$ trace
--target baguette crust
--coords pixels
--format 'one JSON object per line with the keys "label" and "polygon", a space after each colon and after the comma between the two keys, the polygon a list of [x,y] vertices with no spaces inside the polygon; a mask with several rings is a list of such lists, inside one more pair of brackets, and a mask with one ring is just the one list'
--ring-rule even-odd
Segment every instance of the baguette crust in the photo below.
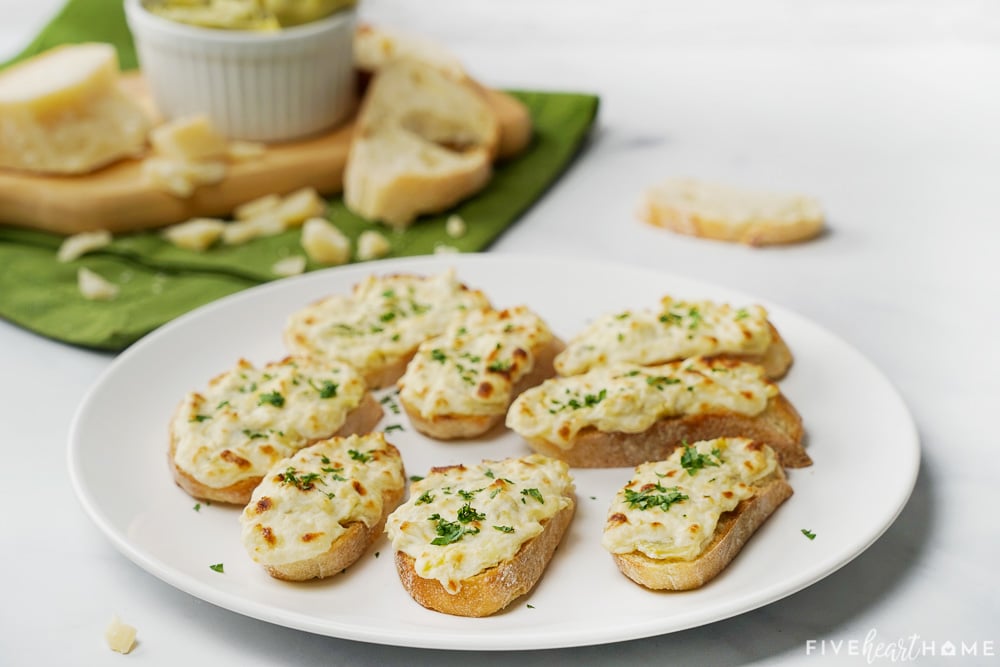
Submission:
{"label": "baguette crust", "polygon": [[[254,490],[263,478],[262,475],[246,478],[228,486],[217,488],[206,486],[177,466],[175,461],[176,439],[171,433],[168,460],[175,482],[190,495],[196,498],[216,502],[241,505],[247,505]],[[348,414],[342,426],[335,432],[303,443],[303,448],[328,437],[367,433],[372,430],[382,417],[383,410],[380,404],[370,392],[366,392],[360,404]]]}
{"label": "baguette crust", "polygon": [[[401,397],[400,401],[412,424],[420,432],[435,439],[446,440],[476,437],[487,432],[503,420],[506,414],[506,408],[501,412],[491,415],[468,415],[454,414],[438,415],[428,418],[422,416],[419,411]],[[566,346],[560,339],[554,338],[540,349],[532,351],[535,361],[532,371],[523,377],[514,385],[508,404],[522,392],[555,375],[553,363],[555,356]]]}
{"label": "baguette crust", "polygon": [[383,510],[378,522],[368,527],[361,521],[352,522],[346,526],[348,531],[335,540],[327,552],[318,557],[280,565],[265,565],[265,569],[274,578],[291,581],[302,581],[336,575],[358,560],[382,534],[387,517],[402,501],[405,495],[405,485],[397,489],[386,489],[383,493]]}
{"label": "baguette crust", "polygon": [[499,564],[463,581],[460,591],[454,594],[448,592],[437,580],[419,577],[414,567],[415,559],[400,551],[395,552],[395,563],[400,580],[407,591],[418,603],[429,609],[452,615],[471,617],[482,617],[494,614],[505,608],[513,601],[531,590],[540,578],[552,557],[573,517],[576,505],[574,496],[571,503],[545,523],[543,533],[524,543],[513,559]]}
{"label": "baguette crust", "polygon": [[532,438],[527,440],[531,447],[542,454],[565,461],[572,467],[591,468],[616,467],[633,467],[645,462],[665,459],[682,443],[725,437],[744,437],[758,440],[774,449],[782,465],[793,468],[810,466],[812,461],[802,445],[804,433],[801,418],[795,408],[784,396],[780,394],[771,398],[763,412],[753,417],[730,413],[703,413],[659,420],[642,433],[602,432],[592,427],[582,430],[568,450],[542,439]]}
{"label": "baguette crust", "polygon": [[641,585],[654,590],[688,590],[700,587],[715,577],[728,566],[756,531],[793,492],[780,465],[771,476],[756,485],[754,496],[739,503],[734,510],[723,514],[720,518],[713,537],[704,550],[696,559],[689,561],[677,559],[653,559],[638,551],[625,554],[612,554],[615,563],[624,575]]}

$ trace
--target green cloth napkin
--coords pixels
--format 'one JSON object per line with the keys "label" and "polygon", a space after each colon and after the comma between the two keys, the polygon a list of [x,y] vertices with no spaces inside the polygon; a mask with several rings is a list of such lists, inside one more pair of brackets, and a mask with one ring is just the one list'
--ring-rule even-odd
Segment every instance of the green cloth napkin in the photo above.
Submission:
{"label": "green cloth napkin", "polygon": [[[297,229],[235,247],[218,247],[203,253],[182,250],[162,240],[154,231],[117,236],[111,246],[66,264],[55,260],[62,236],[0,224],[0,317],[45,336],[71,344],[114,351],[121,350],[151,330],[192,309],[231,293],[278,278],[270,270],[276,261],[293,254],[302,254]],[[599,99],[591,94],[509,91],[529,107],[536,134],[527,152],[497,167],[490,183],[482,192],[443,215],[425,217],[403,232],[394,232],[353,215],[339,197],[331,199],[328,216],[353,241],[367,228],[382,231],[393,247],[388,257],[430,254],[441,244],[466,252],[483,250],[545,193],[569,165],[582,146],[597,115]],[[138,65],[120,0],[70,0],[59,14],[12,63],[66,42],[99,41],[115,44],[124,70]],[[111,301],[86,301],[78,292],[76,278],[78,268],[87,267],[120,286],[119,296]],[[456,240],[445,232],[445,220],[455,212],[467,223],[467,233]],[[310,263],[307,270],[324,268]]]}

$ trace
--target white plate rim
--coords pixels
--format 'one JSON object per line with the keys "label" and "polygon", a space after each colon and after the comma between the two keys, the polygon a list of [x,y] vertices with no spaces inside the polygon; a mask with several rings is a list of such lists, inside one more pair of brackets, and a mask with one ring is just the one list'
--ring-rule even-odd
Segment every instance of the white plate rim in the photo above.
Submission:
{"label": "white plate rim", "polygon": [[[179,590],[223,608],[264,621],[317,634],[372,643],[418,648],[497,651],[545,649],[603,644],[666,634],[729,618],[765,606],[793,594],[832,574],[863,553],[890,527],[905,506],[915,485],[920,462],[920,448],[917,428],[902,398],[882,371],[857,350],[832,333],[788,309],[734,289],[649,268],[633,267],[603,260],[506,253],[471,253],[463,255],[410,257],[328,269],[254,287],[198,308],[155,330],[117,356],[87,392],[74,415],[69,432],[67,459],[72,486],[86,514],[123,555],[147,572]],[[299,614],[203,584],[132,544],[119,525],[115,525],[97,499],[83,470],[85,433],[81,433],[81,423],[97,401],[107,398],[101,393],[116,374],[151,347],[217,311],[240,306],[283,290],[294,291],[294,286],[336,275],[339,281],[352,281],[370,273],[431,272],[454,266],[460,277],[476,287],[475,281],[464,278],[463,270],[498,263],[502,265],[543,264],[564,275],[587,270],[606,274],[627,273],[704,288],[706,292],[725,292],[732,299],[745,303],[763,303],[773,315],[812,328],[849,349],[879,383],[886,398],[894,401],[899,451],[896,487],[891,497],[879,507],[879,518],[871,528],[843,548],[836,550],[796,577],[761,588],[721,605],[709,605],[667,625],[657,618],[599,632],[591,628],[509,637],[463,625],[460,631],[427,635],[426,629],[388,634],[380,627],[342,627],[308,615]]]}

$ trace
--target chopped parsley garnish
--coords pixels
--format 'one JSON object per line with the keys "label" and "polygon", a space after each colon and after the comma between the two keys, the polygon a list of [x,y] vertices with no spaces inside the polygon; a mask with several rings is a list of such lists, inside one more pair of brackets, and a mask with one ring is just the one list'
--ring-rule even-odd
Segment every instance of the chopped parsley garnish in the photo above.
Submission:
{"label": "chopped parsley garnish", "polygon": [[[658,483],[651,488],[641,491],[625,488],[624,493],[626,502],[632,507],[636,507],[642,510],[646,510],[652,507],[658,507],[664,511],[668,511],[671,505],[688,499],[687,495],[681,493],[677,487],[666,488]],[[655,491],[660,493],[652,493]]]}
{"label": "chopped parsley garnish", "polygon": [[194,422],[203,422],[212,418],[210,415],[206,415],[198,414],[191,418],[189,421]]}
{"label": "chopped parsley garnish", "polygon": [[483,475],[489,478],[492,479],[496,476],[495,475],[492,470],[488,469],[486,469]]}
{"label": "chopped parsley garnish", "polygon": [[485,519],[487,515],[480,513],[472,507],[470,503],[467,503],[461,507],[457,513],[458,520],[463,523],[469,523],[475,521],[480,521]]}
{"label": "chopped parsley garnish", "polygon": [[480,489],[468,490],[460,490],[456,493],[465,500],[470,501],[474,498],[475,494],[483,490],[481,487]]}
{"label": "chopped parsley garnish", "polygon": [[647,384],[661,390],[666,386],[681,383],[681,379],[664,376],[647,376],[646,380]]}
{"label": "chopped parsley garnish", "polygon": [[672,312],[665,312],[659,317],[659,321],[668,325],[679,324],[683,319],[682,315]]}
{"label": "chopped parsley garnish", "polygon": [[405,430],[403,426],[399,424],[390,424],[385,427],[384,432],[398,431],[396,430],[401,431]]}
{"label": "chopped parsley garnish", "polygon": [[201,505],[200,503],[196,503],[193,507],[194,511],[200,511]]}
{"label": "chopped parsley garnish", "polygon": [[697,328],[702,322],[702,317],[700,311],[696,308],[691,308],[688,313],[688,317],[689,317],[691,321],[689,325],[689,329],[693,330]]}
{"label": "chopped parsley garnish", "polygon": [[[451,544],[460,540],[467,534],[476,534],[480,532],[480,529],[476,527],[467,527],[463,524],[462,519],[463,511],[459,510],[459,521],[453,522],[449,522],[436,513],[430,516],[429,519],[436,522],[435,530],[438,536],[430,542],[432,545],[441,546]],[[481,516],[469,507],[470,511],[477,516]],[[466,518],[470,514],[466,512]],[[470,506],[466,505],[463,510]],[[467,519],[470,521],[476,519]]]}
{"label": "chopped parsley garnish", "polygon": [[336,397],[339,386],[338,384],[328,380],[324,380],[318,387],[311,379],[308,382],[311,387],[319,393],[321,399],[327,399]]}
{"label": "chopped parsley garnish", "polygon": [[424,477],[419,475],[410,475],[409,480],[414,482],[419,481],[420,481],[425,478]]}
{"label": "chopped parsley garnish", "polygon": [[817,535],[813,532],[807,529],[801,529],[802,534],[808,538],[810,540],[814,540],[816,536]]}
{"label": "chopped parsley garnish", "polygon": [[220,409],[226,406],[229,406],[230,404],[228,400],[224,400],[216,406],[216,410]]}
{"label": "chopped parsley garnish", "polygon": [[415,504],[417,505],[424,504],[428,504],[432,502],[435,496],[429,492],[429,490],[424,492],[416,499]]}
{"label": "chopped parsley garnish", "polygon": [[243,434],[250,439],[266,438],[265,434],[258,432],[254,432],[248,429],[243,429]]}
{"label": "chopped parsley garnish", "polygon": [[383,322],[388,322],[392,320],[396,317],[396,313],[393,311],[389,311],[380,315],[379,319]]}
{"label": "chopped parsley garnish", "polygon": [[487,366],[487,370],[491,372],[500,373],[504,373],[510,370],[512,366],[512,362],[508,360],[497,360]]}
{"label": "chopped parsley garnish", "polygon": [[749,310],[742,308],[736,312],[735,319],[738,320],[744,319],[750,316]]}
{"label": "chopped parsley garnish", "polygon": [[696,471],[707,467],[718,467],[720,464],[720,453],[719,449],[713,449],[711,455],[699,453],[697,449],[693,446],[685,445],[684,450],[680,462],[683,468],[687,471],[690,476],[694,475]]}
{"label": "chopped parsley garnish", "polygon": [[294,467],[288,467],[281,475],[281,483],[291,485],[305,492],[314,488],[316,482],[324,483],[319,473],[308,473],[299,475]]}
{"label": "chopped parsley garnish", "polygon": [[398,404],[393,399],[392,395],[387,395],[380,399],[380,403],[383,405],[387,405],[393,414],[400,414],[400,408]]}
{"label": "chopped parsley garnish", "polygon": [[372,455],[369,453],[363,453],[353,449],[349,449],[348,452],[349,456],[354,460],[362,463],[366,463],[372,460]]}
{"label": "chopped parsley garnish", "polygon": [[445,354],[440,348],[436,348],[431,350],[431,357],[433,360],[443,364],[447,359]]}
{"label": "chopped parsley garnish", "polygon": [[220,573],[224,573],[224,564],[222,563],[216,563],[218,564],[213,564],[209,565],[209,568],[214,571]]}
{"label": "chopped parsley garnish", "polygon": [[[540,503],[544,504],[544,499],[540,491],[536,488],[528,488],[521,491],[521,496],[529,496],[535,499]],[[522,502],[524,502],[524,498],[522,498]]]}
{"label": "chopped parsley garnish", "polygon": [[607,393],[606,389],[602,389],[597,395],[591,394],[586,394],[584,397],[584,405],[587,407],[591,407],[598,404],[606,398]]}
{"label": "chopped parsley garnish", "polygon": [[493,528],[499,532],[508,533],[514,533],[515,529],[511,526],[506,526],[494,525]]}
{"label": "chopped parsley garnish", "polygon": [[260,394],[258,405],[270,404],[275,407],[281,407],[285,404],[285,399],[279,392],[275,391],[276,392],[264,393]]}

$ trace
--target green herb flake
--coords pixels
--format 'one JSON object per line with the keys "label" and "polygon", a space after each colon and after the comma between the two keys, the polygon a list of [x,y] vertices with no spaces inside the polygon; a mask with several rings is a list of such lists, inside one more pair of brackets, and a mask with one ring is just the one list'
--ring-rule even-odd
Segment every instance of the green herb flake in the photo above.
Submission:
{"label": "green herb flake", "polygon": [[[688,499],[688,496],[680,492],[677,487],[666,488],[658,483],[650,488],[638,492],[629,488],[624,489],[625,500],[631,507],[646,510],[657,506],[664,511],[668,511],[671,505]],[[660,493],[652,493],[655,491]]]}
{"label": "green herb flake", "polygon": [[353,449],[349,449],[348,452],[349,456],[354,460],[362,463],[366,463],[372,460],[373,456],[369,453],[363,453]]}
{"label": "green herb flake", "polygon": [[511,526],[506,526],[494,525],[493,528],[498,531],[504,533],[514,533],[515,529]]}
{"label": "green herb flake", "polygon": [[439,348],[431,349],[431,357],[433,360],[443,364],[447,359],[447,357],[443,351]]}
{"label": "green herb flake", "polygon": [[209,565],[209,568],[214,571],[220,573],[224,573],[224,564],[222,563],[216,563],[218,564],[213,564]]}
{"label": "green herb flake", "polygon": [[285,402],[285,398],[278,392],[260,393],[258,405],[263,405],[268,404],[279,408],[283,406]]}
{"label": "green herb flake", "polygon": [[193,507],[194,511],[198,512],[201,508],[201,503],[196,503]]}
{"label": "green herb flake", "polygon": [[424,477],[419,475],[412,475],[408,478],[411,482],[415,482],[420,481],[424,479]]}
{"label": "green herb flake", "polygon": [[817,535],[813,532],[807,529],[801,529],[802,534],[808,538],[810,540],[814,540],[816,536]]}
{"label": "green herb flake", "polygon": [[415,500],[415,505],[426,504],[430,503],[434,500],[434,496],[429,490],[424,492]]}
{"label": "green herb flake", "polygon": [[522,496],[534,498],[536,500],[540,503],[544,504],[544,499],[540,491],[536,488],[528,488],[521,491]]}
{"label": "green herb flake", "polygon": [[390,424],[385,427],[384,432],[400,431],[404,431],[405,430],[403,426],[399,424]]}
{"label": "green herb flake", "polygon": [[337,392],[339,388],[338,384],[328,380],[324,380],[318,387],[311,379],[308,382],[311,387],[319,393],[321,399],[329,399],[337,396]]}
{"label": "green herb flake", "polygon": [[197,414],[188,421],[192,422],[203,422],[212,418],[210,415]]}
{"label": "green herb flake", "polygon": [[718,459],[719,453],[718,448],[713,450],[711,455],[699,453],[696,448],[685,444],[683,453],[680,461],[683,468],[692,476],[699,470],[709,467],[717,467],[721,464]]}

